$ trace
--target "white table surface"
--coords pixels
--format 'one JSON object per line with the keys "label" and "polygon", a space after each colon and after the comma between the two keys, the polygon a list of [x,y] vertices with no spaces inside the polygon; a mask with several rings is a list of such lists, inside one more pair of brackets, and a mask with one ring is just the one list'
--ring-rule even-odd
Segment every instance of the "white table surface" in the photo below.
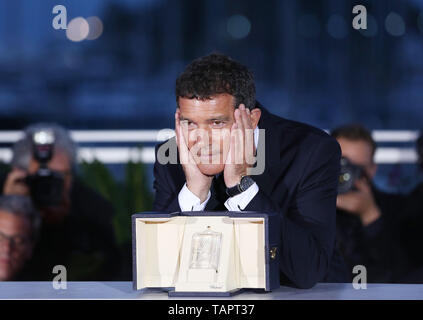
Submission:
{"label": "white table surface", "polygon": [[67,290],[57,290],[53,288],[52,282],[0,282],[0,299],[122,299],[129,300],[136,299],[159,300],[174,299],[183,300],[204,299],[223,300],[227,299],[236,300],[342,300],[390,300],[392,299],[423,300],[423,284],[367,284],[367,289],[358,290],[354,289],[351,283],[339,283],[335,284],[325,283],[321,283],[310,289],[297,289],[283,286],[272,292],[266,293],[244,292],[229,298],[215,297],[195,298],[191,297],[183,298],[169,298],[166,292],[161,291],[157,289],[149,289],[141,291],[134,291],[132,288],[132,282],[67,282]]}

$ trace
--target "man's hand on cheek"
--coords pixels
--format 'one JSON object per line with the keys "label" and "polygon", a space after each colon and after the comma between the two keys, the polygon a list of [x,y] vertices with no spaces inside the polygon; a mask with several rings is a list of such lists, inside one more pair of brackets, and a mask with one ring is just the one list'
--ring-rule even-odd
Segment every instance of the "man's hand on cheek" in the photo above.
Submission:
{"label": "man's hand on cheek", "polygon": [[[182,166],[185,176],[188,189],[193,193],[199,198],[201,202],[204,202],[207,198],[208,193],[210,189],[211,184],[213,177],[210,177],[203,174],[199,169],[192,154],[188,148],[187,144],[188,132],[187,128],[183,128],[180,124],[180,114],[178,109],[175,114],[175,130],[177,145],[178,146],[180,162]],[[191,148],[195,148],[195,143]]]}
{"label": "man's hand on cheek", "polygon": [[242,103],[239,108],[234,111],[235,121],[231,128],[230,145],[228,155],[225,164],[224,175],[224,179],[226,187],[230,188],[240,183],[241,177],[247,174],[247,169],[254,164],[254,132],[250,117],[250,110],[245,108],[245,107]]}

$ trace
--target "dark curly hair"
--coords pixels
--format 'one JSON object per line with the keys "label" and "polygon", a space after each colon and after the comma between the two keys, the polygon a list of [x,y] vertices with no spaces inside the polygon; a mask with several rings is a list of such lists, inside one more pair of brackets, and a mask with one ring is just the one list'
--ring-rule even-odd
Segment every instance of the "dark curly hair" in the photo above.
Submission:
{"label": "dark curly hair", "polygon": [[206,56],[196,59],[189,64],[184,71],[176,80],[176,90],[175,90],[177,106],[179,97],[191,99],[195,98],[202,100],[209,99],[214,95],[226,93],[232,95],[235,99],[235,109],[242,103],[251,110],[255,107],[255,87],[253,75],[245,66],[225,55],[218,53],[213,53]]}

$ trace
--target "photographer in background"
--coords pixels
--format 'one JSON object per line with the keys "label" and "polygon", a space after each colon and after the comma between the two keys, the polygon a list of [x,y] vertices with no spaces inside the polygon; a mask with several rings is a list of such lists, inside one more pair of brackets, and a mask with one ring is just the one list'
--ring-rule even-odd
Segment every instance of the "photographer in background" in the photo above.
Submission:
{"label": "photographer in background", "polygon": [[34,256],[30,263],[32,272],[30,280],[51,280],[53,276],[52,272],[54,265],[64,265],[67,269],[67,280],[112,280],[117,268],[116,249],[112,220],[114,213],[113,207],[99,195],[82,183],[75,174],[76,164],[76,146],[65,129],[57,125],[51,124],[37,124],[26,128],[24,137],[13,146],[12,170],[0,182],[1,189],[5,195],[23,195],[30,196],[41,215],[43,222],[39,241],[34,250]]}
{"label": "photographer in background", "polygon": [[31,257],[34,246],[37,240],[41,220],[39,214],[34,208],[30,199],[24,196],[10,195],[0,196],[0,281],[16,281],[25,275],[25,265]]}
{"label": "photographer in background", "polygon": [[398,236],[398,232],[394,232],[395,223],[401,214],[403,201],[403,197],[399,195],[387,194],[377,189],[372,182],[377,170],[377,166],[374,160],[376,145],[369,131],[361,125],[350,124],[340,127],[332,131],[331,135],[336,138],[341,147],[342,152],[341,169],[337,202],[337,244],[352,275],[353,266],[364,265],[367,270],[367,282],[373,282],[384,283],[397,282],[408,269],[408,262],[401,248]]}

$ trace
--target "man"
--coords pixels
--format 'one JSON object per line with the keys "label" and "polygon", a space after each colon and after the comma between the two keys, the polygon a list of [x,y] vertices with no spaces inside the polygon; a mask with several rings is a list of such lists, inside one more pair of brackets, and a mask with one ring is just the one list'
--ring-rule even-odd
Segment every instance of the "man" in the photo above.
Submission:
{"label": "man", "polygon": [[[221,54],[212,54],[193,61],[176,80],[176,94],[177,110],[175,114],[176,137],[156,148],[156,161],[154,169],[156,197],[154,203],[154,210],[164,212],[214,210],[280,212],[281,234],[280,263],[281,283],[302,288],[310,288],[320,281],[327,280],[332,259],[335,236],[335,210],[340,158],[340,148],[335,140],[322,131],[304,124],[277,117],[266,111],[255,99],[255,86],[252,74],[245,66]],[[163,148],[176,151],[176,144],[178,152],[178,164],[163,164]],[[254,164],[251,160],[257,152],[257,169],[264,158],[264,172],[258,175],[249,175],[254,170]]]}
{"label": "man", "polygon": [[[33,258],[30,262],[32,274],[28,274],[28,280],[51,280],[53,267],[57,265],[63,265],[67,268],[68,280],[113,280],[114,275],[117,270],[116,247],[112,222],[114,211],[112,206],[98,194],[83,184],[75,174],[77,164],[76,159],[76,146],[65,129],[53,124],[37,124],[27,128],[23,138],[14,145],[11,171],[0,181],[0,188],[6,196],[11,194],[31,196],[40,212],[43,222],[39,242],[35,248]],[[54,137],[53,154],[46,167],[62,179],[61,187],[62,191],[57,202],[53,204],[39,204],[34,197],[34,193],[44,195],[47,191],[42,183],[30,186],[28,178],[34,175],[40,167],[40,162],[34,155],[34,134],[43,131],[52,132]],[[50,189],[49,194],[54,194]]]}
{"label": "man", "polygon": [[28,197],[20,196],[0,196],[0,281],[10,281],[19,280],[19,275],[22,271],[26,262],[30,259],[34,245],[36,241],[41,220],[38,213],[33,207],[31,201]]}
{"label": "man", "polygon": [[402,250],[398,237],[398,224],[403,204],[403,198],[399,195],[388,194],[379,190],[373,185],[372,181],[377,171],[377,166],[374,160],[376,144],[368,130],[360,125],[350,124],[332,130],[331,135],[336,138],[341,147],[343,157],[347,158],[352,164],[360,167],[363,174],[355,182],[353,189],[337,197],[337,245],[350,271],[357,265],[364,265],[367,270],[367,281],[381,283],[397,282],[408,269],[407,259]]}

